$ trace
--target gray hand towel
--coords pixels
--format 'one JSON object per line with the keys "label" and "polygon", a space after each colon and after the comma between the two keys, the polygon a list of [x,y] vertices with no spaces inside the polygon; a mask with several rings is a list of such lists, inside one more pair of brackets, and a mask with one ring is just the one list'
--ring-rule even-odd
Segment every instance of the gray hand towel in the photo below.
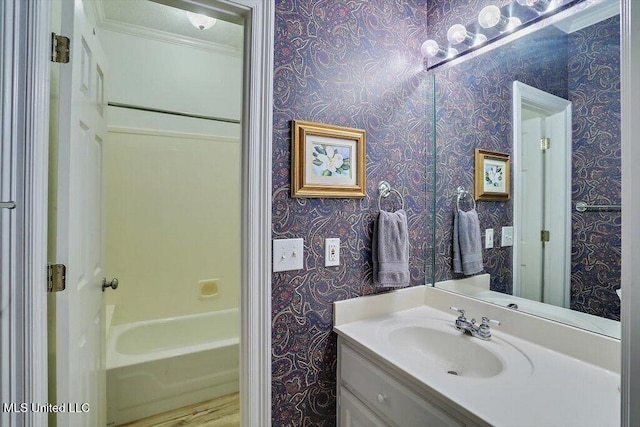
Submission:
{"label": "gray hand towel", "polygon": [[466,275],[471,275],[483,271],[482,248],[481,234],[479,220],[476,209],[465,212],[457,209],[454,218],[453,241],[453,266],[454,272]]}
{"label": "gray hand towel", "polygon": [[398,287],[410,285],[408,227],[406,213],[403,209],[393,212],[380,211],[378,218],[374,225],[372,240],[373,274],[374,284],[381,287]]}

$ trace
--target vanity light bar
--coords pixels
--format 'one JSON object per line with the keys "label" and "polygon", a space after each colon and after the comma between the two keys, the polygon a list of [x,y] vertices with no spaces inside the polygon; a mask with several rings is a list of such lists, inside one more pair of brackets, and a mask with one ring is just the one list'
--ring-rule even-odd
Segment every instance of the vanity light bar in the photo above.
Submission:
{"label": "vanity light bar", "polygon": [[[481,28],[490,29],[494,29],[501,33],[511,31],[521,24],[521,20],[516,17],[507,17],[503,15],[500,8],[492,5],[482,9],[478,17],[478,22]],[[479,33],[471,33],[463,24],[455,24],[448,29],[447,38],[450,45],[454,45],[463,44],[472,47],[480,45],[486,42],[488,38],[485,34]],[[436,57],[444,59],[449,58],[457,54],[457,50],[451,48],[447,50],[440,47],[437,41],[430,39],[425,41],[421,47],[421,52],[423,57],[432,58]],[[552,0],[516,0],[520,4],[526,4],[533,8],[548,8]]]}

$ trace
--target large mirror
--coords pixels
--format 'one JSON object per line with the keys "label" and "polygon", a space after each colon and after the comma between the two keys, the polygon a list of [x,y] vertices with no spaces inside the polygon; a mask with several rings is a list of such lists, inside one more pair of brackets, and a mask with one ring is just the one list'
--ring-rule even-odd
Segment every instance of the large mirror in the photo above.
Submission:
{"label": "large mirror", "polygon": [[[621,232],[620,59],[619,0],[581,3],[500,42],[460,59],[430,70],[435,80],[436,208],[436,254],[434,284],[499,304],[615,337],[620,337],[620,252]],[[496,172],[495,162],[478,163],[476,149],[509,155],[510,169],[498,168],[499,173],[508,173],[508,200],[477,200],[475,169],[487,167],[479,176],[488,180],[488,171]],[[454,258],[471,251],[461,236],[469,232],[464,219],[474,210],[479,220],[482,260],[480,269],[454,273]],[[459,208],[462,213],[454,220]]]}

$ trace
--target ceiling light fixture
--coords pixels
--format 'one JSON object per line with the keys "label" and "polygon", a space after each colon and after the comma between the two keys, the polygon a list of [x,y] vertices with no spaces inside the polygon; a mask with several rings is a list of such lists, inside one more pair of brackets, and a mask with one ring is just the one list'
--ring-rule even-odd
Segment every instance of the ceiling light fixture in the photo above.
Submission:
{"label": "ceiling light fixture", "polygon": [[[498,31],[503,32],[512,30],[521,24],[520,18],[512,17],[508,18],[501,14],[501,10],[496,6],[491,5],[486,7],[481,10],[478,16],[478,21],[481,27],[486,28],[491,28],[495,27]],[[527,0],[521,0],[524,1],[529,1]]]}
{"label": "ceiling light fixture", "polygon": [[447,38],[450,43],[454,45],[464,43],[470,46],[475,46],[483,43],[487,41],[486,35],[480,34],[475,34],[468,32],[465,26],[461,24],[456,24],[451,26],[447,33]]}
{"label": "ceiling light fixture", "polygon": [[187,11],[186,14],[188,19],[193,26],[201,30],[205,30],[210,28],[215,25],[217,21],[216,19],[208,16]]}

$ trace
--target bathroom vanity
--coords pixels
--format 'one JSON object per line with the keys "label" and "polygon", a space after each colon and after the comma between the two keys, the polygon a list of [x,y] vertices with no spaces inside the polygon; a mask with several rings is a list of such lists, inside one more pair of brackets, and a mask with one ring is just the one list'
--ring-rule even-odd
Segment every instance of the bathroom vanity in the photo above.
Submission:
{"label": "bathroom vanity", "polygon": [[[620,425],[620,342],[614,339],[428,286],[419,286],[382,294],[335,302],[334,329],[338,335],[338,425],[392,426],[549,426],[612,427]],[[460,332],[454,325],[460,313],[450,310],[450,306],[466,310],[467,319],[486,317],[501,320],[501,326],[491,326],[491,339],[486,341]]]}
{"label": "bathroom vanity", "polygon": [[344,426],[360,425],[385,426],[389,425],[408,426],[437,426],[488,425],[451,401],[438,395],[430,388],[388,365],[386,361],[371,355],[366,356],[366,350],[346,342],[340,337],[338,347],[339,402],[338,409],[339,425]]}

